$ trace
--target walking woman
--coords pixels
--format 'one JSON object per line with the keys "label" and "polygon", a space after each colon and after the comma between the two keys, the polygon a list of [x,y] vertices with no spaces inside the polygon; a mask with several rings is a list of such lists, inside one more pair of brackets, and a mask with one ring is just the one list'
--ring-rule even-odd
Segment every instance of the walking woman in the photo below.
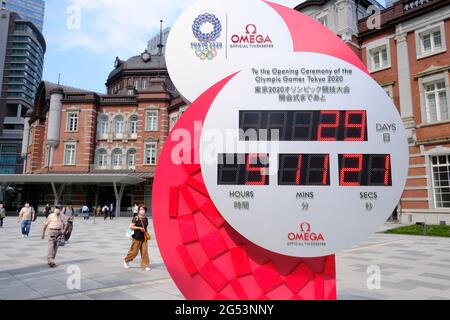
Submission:
{"label": "walking woman", "polygon": [[140,250],[141,256],[141,268],[146,271],[151,271],[148,250],[148,241],[150,236],[147,230],[148,226],[148,220],[146,216],[147,210],[146,206],[140,206],[138,215],[132,219],[132,222],[130,227],[134,232],[131,246],[127,256],[125,257],[124,262],[124,266],[127,270],[129,267],[129,262],[133,261],[137,256]]}

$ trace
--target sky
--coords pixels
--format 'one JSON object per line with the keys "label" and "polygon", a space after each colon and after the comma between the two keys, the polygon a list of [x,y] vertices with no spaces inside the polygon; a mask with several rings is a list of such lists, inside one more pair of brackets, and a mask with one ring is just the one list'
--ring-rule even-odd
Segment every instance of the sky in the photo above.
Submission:
{"label": "sky", "polygon": [[[104,93],[107,76],[113,70],[113,66],[116,55],[124,61],[132,56],[140,54],[146,47],[148,40],[159,33],[160,19],[164,20],[164,26],[171,26],[180,14],[196,0],[46,0],[46,7],[44,25],[44,34],[47,44],[47,51],[45,57],[43,80],[54,82],[58,82],[58,75],[61,74],[61,84],[72,86]],[[305,0],[271,0],[289,7],[294,7]]]}
{"label": "sky", "polygon": [[[104,93],[107,76],[113,69],[114,61],[117,55],[123,60],[141,53],[146,48],[148,40],[159,33],[160,19],[164,20],[164,26],[171,26],[176,20],[178,16],[196,0],[51,0],[46,0],[46,7],[44,25],[44,34],[47,44],[47,49],[45,57],[43,80],[54,82],[58,82],[58,75],[61,74],[61,84],[72,86]],[[272,0],[292,8],[304,0]]]}

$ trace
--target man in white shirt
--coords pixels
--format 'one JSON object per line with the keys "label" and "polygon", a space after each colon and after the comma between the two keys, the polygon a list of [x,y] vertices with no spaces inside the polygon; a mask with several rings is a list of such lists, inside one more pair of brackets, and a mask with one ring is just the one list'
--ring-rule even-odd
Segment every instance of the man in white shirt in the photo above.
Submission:
{"label": "man in white shirt", "polygon": [[50,214],[45,223],[44,222],[44,227],[42,233],[41,239],[44,240],[47,229],[49,229],[48,240],[48,254],[47,258],[48,260],[48,264],[52,269],[56,266],[55,262],[55,258],[57,253],[58,247],[58,239],[64,235],[65,231],[65,220],[64,216],[61,212],[63,207],[57,206],[54,213]]}

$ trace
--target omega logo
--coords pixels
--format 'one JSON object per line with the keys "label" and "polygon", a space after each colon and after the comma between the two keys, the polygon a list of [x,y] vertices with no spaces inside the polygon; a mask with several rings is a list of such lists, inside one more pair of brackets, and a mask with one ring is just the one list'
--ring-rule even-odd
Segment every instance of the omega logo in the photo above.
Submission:
{"label": "omega logo", "polygon": [[241,35],[235,34],[231,37],[231,41],[235,44],[272,44],[272,40],[271,40],[270,36],[266,35],[258,34],[257,28],[255,24],[248,24],[245,29],[245,35]]}
{"label": "omega logo", "polygon": [[311,224],[307,222],[303,222],[300,226],[300,233],[298,233],[292,232],[288,234],[288,237],[289,241],[299,241],[312,242],[316,242],[325,241],[322,233],[319,233],[311,232]]}

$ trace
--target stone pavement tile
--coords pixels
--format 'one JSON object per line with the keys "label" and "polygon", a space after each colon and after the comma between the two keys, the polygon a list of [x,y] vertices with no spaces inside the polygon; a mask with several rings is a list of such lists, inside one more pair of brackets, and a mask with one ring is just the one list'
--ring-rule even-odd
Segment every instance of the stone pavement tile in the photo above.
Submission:
{"label": "stone pavement tile", "polygon": [[171,282],[159,283],[151,286],[155,289],[172,295],[179,295],[181,294],[179,290],[173,282],[174,281],[169,281]]}
{"label": "stone pavement tile", "polygon": [[450,290],[450,285],[437,284],[423,281],[414,280],[412,279],[407,279],[409,280],[405,280],[395,283],[396,282],[383,281],[383,286],[385,286],[391,288],[403,290],[407,291],[412,290],[419,287],[435,289],[444,291],[446,290]]}
{"label": "stone pavement tile", "polygon": [[104,275],[106,276],[100,277],[95,279],[95,281],[105,286],[106,287],[116,287],[120,286],[129,285],[130,283],[131,282],[127,279],[122,279],[121,277],[109,275]]}
{"label": "stone pavement tile", "polygon": [[19,284],[13,286],[5,287],[0,286],[0,300],[25,300],[34,299],[42,297],[42,294],[25,285],[22,283],[17,283]]}
{"label": "stone pavement tile", "polygon": [[136,300],[136,297],[121,291],[118,291],[114,292],[110,292],[88,295],[88,297],[94,300]]}
{"label": "stone pavement tile", "polygon": [[339,300],[385,300],[389,299],[389,296],[384,294],[378,293],[379,290],[373,291],[371,291],[367,289],[366,291],[362,290],[352,289],[348,289],[340,291],[339,292],[337,298]]}
{"label": "stone pavement tile", "polygon": [[413,256],[424,257],[430,257],[434,256],[431,254],[427,254],[427,253],[423,251],[411,250],[399,249],[401,250],[395,250],[397,251],[405,254],[409,256]]}
{"label": "stone pavement tile", "polygon": [[28,279],[23,281],[23,283],[32,289],[39,292],[42,296],[46,297],[50,297],[60,295],[64,295],[68,293],[72,292],[72,290],[68,289],[66,284],[57,281],[49,277],[43,277],[39,279]]}
{"label": "stone pavement tile", "polygon": [[49,300],[69,300],[68,297],[67,297],[63,295],[61,296],[56,296],[46,298]]}
{"label": "stone pavement tile", "polygon": [[356,256],[354,255],[350,255],[346,254],[348,255],[342,255],[341,257],[342,259],[351,260],[363,261],[365,262],[372,261],[373,259],[365,257]]}
{"label": "stone pavement tile", "polygon": [[86,295],[82,294],[77,294],[75,295],[66,295],[67,300],[86,301],[93,300],[95,300],[94,299]]}
{"label": "stone pavement tile", "polygon": [[437,274],[433,273],[424,273],[419,275],[419,276],[424,277],[436,279],[438,279],[450,281],[450,275]]}
{"label": "stone pavement tile", "polygon": [[413,261],[417,261],[421,260],[421,258],[415,257],[399,256],[389,256],[386,258],[394,260],[400,260]]}
{"label": "stone pavement tile", "polygon": [[429,266],[444,268],[445,269],[450,270],[450,264],[433,263],[432,263],[426,264]]}

